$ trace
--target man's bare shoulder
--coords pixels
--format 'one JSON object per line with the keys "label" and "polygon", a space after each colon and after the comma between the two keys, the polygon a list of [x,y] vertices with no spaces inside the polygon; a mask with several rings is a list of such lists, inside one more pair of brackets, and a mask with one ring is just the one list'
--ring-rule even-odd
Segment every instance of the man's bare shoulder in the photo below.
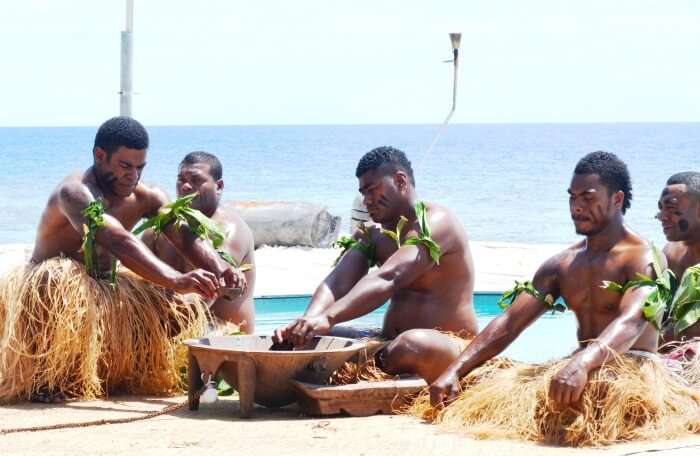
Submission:
{"label": "man's bare shoulder", "polygon": [[133,191],[135,198],[140,202],[147,205],[153,205],[159,207],[169,202],[169,198],[166,192],[160,187],[143,183],[140,182]]}
{"label": "man's bare shoulder", "polygon": [[237,246],[239,250],[250,250],[254,248],[254,241],[253,232],[245,221],[233,207],[220,207],[212,217],[214,221],[224,228],[227,243],[230,247],[233,245]]}
{"label": "man's bare shoulder", "polygon": [[[648,275],[652,275],[652,263],[654,259],[652,244],[634,233],[630,233],[624,240],[618,243],[612,251],[614,255],[613,260],[617,263],[617,267],[625,269],[626,275],[626,280],[632,280],[638,278],[637,274],[641,273]],[[663,254],[660,259],[662,268],[667,267],[667,261]]]}
{"label": "man's bare shoulder", "polygon": [[101,197],[102,193],[97,185],[91,170],[81,172],[77,171],[66,176],[56,187],[49,200],[49,206],[55,203],[64,206],[96,199]]}
{"label": "man's bare shoulder", "polygon": [[432,203],[426,203],[427,209],[428,223],[431,229],[432,234],[436,236],[444,236],[446,235],[452,238],[457,237],[466,239],[466,233],[460,219],[448,208],[439,204],[430,202]]}
{"label": "man's bare shoulder", "polygon": [[579,241],[558,252],[547,259],[540,267],[540,269],[552,272],[557,272],[564,268],[568,267],[576,256],[582,252],[585,247],[585,241]]}
{"label": "man's bare shoulder", "polygon": [[134,199],[143,210],[145,216],[154,216],[159,209],[170,201],[166,192],[161,188],[154,185],[145,184],[140,181],[133,192]]}
{"label": "man's bare shoulder", "polygon": [[688,250],[686,245],[682,242],[667,242],[663,249],[664,256],[665,255],[670,263],[679,263]]}

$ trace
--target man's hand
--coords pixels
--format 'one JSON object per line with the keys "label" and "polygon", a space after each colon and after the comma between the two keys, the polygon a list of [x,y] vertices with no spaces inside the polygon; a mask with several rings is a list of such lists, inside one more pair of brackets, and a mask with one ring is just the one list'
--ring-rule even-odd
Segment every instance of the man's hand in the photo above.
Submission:
{"label": "man's hand", "polygon": [[215,275],[203,269],[195,269],[195,270],[182,274],[174,280],[173,289],[177,292],[183,294],[195,292],[207,299],[212,299],[216,298],[219,284]]}
{"label": "man's hand", "polygon": [[273,336],[273,341],[277,343],[281,343],[285,341],[289,341],[295,346],[303,346],[310,342],[314,336],[322,335],[326,334],[330,331],[331,327],[330,323],[327,317],[322,314],[317,316],[309,316],[300,318],[293,322],[283,327],[276,329]]}
{"label": "man's hand", "polygon": [[439,377],[431,384],[429,389],[430,393],[430,401],[432,406],[435,407],[446,402],[452,401],[461,390],[460,380],[456,373],[448,370]]}
{"label": "man's hand", "polygon": [[221,279],[223,279],[224,285],[225,287],[240,289],[242,294],[244,293],[247,286],[247,282],[245,277],[243,273],[238,268],[226,267],[221,274]]}
{"label": "man's hand", "polygon": [[549,389],[549,398],[557,404],[560,410],[564,410],[569,406],[578,402],[588,381],[588,370],[574,359],[552,377]]}

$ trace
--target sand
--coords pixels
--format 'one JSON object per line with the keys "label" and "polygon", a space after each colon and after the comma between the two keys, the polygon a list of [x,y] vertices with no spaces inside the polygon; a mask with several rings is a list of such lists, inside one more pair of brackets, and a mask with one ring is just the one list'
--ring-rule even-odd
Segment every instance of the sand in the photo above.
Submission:
{"label": "sand", "polygon": [[[657,455],[700,455],[700,436],[684,440],[614,445],[605,449],[572,449],[542,446],[515,441],[476,441],[459,435],[443,433],[415,418],[403,416],[376,416],[361,418],[301,418],[295,406],[277,410],[259,409],[253,420],[241,420],[236,416],[237,402],[229,397],[213,405],[202,405],[199,411],[191,412],[185,408],[173,413],[134,423],[32,433],[0,435],[0,455],[102,455],[167,454],[171,455],[264,454],[279,453],[293,455],[422,455],[426,454],[513,455],[537,456],[579,454],[626,455],[650,453]],[[96,401],[61,404],[39,404],[25,403],[0,407],[0,429],[134,416],[153,411],[184,400],[184,397],[168,398],[128,396]],[[287,294],[310,294],[327,273],[337,251],[330,249],[263,247],[257,251],[258,279],[255,296]],[[499,291],[511,286],[513,280],[529,278],[540,263],[563,247],[559,245],[530,245],[487,242],[471,242],[477,270],[476,291]],[[0,245],[0,274],[10,266],[24,262],[32,246],[27,245]]]}
{"label": "sand", "polygon": [[[382,415],[359,418],[342,417],[328,418],[301,418],[294,406],[276,410],[258,408],[255,419],[247,420],[237,418],[237,402],[230,398],[212,405],[202,405],[197,413],[184,409],[171,414],[133,423],[84,428],[4,435],[0,435],[0,453],[4,456],[35,455],[123,455],[148,454],[189,455],[248,454],[321,455],[428,455],[461,454],[473,456],[520,455],[531,456],[565,455],[600,455],[621,456],[648,452],[657,455],[697,455],[700,451],[700,436],[682,440],[617,445],[603,449],[571,449],[536,445],[514,441],[478,441],[457,435],[439,432],[436,428],[411,417]],[[0,408],[0,427],[38,425],[135,416],[184,400],[185,398],[121,397],[108,400],[52,405],[24,404]]]}
{"label": "sand", "polygon": [[[263,246],[256,251],[257,273],[256,296],[311,294],[315,288],[328,273],[331,265],[338,254],[338,249],[318,249],[294,247],[275,247]],[[476,268],[476,276],[475,291],[502,291],[511,287],[515,279],[530,279],[539,264],[562,249],[564,245],[554,244],[520,244],[472,241],[471,246]],[[31,244],[0,245],[0,275],[9,267],[24,262],[31,254]]]}

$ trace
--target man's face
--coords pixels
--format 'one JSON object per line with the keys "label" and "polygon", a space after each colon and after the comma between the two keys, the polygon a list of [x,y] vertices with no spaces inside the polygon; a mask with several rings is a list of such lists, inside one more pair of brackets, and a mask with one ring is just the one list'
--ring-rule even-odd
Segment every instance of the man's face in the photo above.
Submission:
{"label": "man's face", "polygon": [[665,187],[658,202],[659,212],[657,216],[661,223],[664,234],[668,241],[683,241],[697,237],[700,229],[700,209],[697,200],[687,193],[687,189],[685,184],[673,184]]}
{"label": "man's face", "polygon": [[139,182],[144,168],[146,164],[146,149],[131,149],[124,146],[121,146],[114,152],[109,157],[106,152],[99,147],[95,149],[94,155],[98,178],[102,187],[114,194],[121,197],[126,197],[131,195]]}
{"label": "man's face", "polygon": [[621,209],[623,198],[622,192],[610,195],[606,187],[601,181],[597,174],[590,174],[578,175],[574,174],[568,191],[569,197],[570,212],[577,234],[588,235],[594,235],[604,230],[617,211]]}
{"label": "man's face", "polygon": [[181,165],[179,169],[176,186],[177,197],[181,197],[198,191],[198,196],[193,200],[192,207],[210,215],[217,210],[220,195],[223,189],[223,180],[214,180],[210,173],[210,165],[203,163]]}
{"label": "man's face", "polygon": [[363,202],[367,209],[370,216],[375,223],[384,223],[393,221],[399,217],[398,211],[400,210],[402,199],[406,198],[404,188],[407,177],[402,171],[388,172],[382,167],[368,171],[359,177],[359,191],[363,197]]}

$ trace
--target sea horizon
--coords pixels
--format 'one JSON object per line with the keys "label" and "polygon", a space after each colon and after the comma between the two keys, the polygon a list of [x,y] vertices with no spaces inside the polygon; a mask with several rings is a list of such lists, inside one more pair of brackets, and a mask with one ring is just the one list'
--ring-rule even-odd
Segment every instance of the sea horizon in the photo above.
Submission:
{"label": "sea horizon", "polygon": [[[413,164],[419,197],[447,206],[457,214],[472,240],[533,244],[570,243],[578,240],[570,220],[566,191],[575,163],[586,153],[599,149],[614,152],[627,162],[633,182],[633,201],[625,220],[630,228],[658,244],[665,242],[659,224],[654,218],[658,197],[666,180],[672,173],[699,168],[700,122],[661,122],[563,123],[455,123],[447,126],[428,158],[425,153],[441,125],[431,124],[307,125],[147,126],[152,140],[142,181],[165,189],[172,198],[177,164],[191,150],[207,150],[218,155],[224,164],[224,200],[271,200],[304,201],[327,206],[330,212],[343,218],[342,232],[347,230],[350,208],[358,187],[354,172],[359,158],[372,147],[391,144],[404,150]],[[7,219],[0,229],[0,244],[32,243],[38,219],[52,189],[70,172],[87,169],[92,163],[91,152],[96,126],[0,127],[0,152],[9,171],[0,183],[0,207]]]}

